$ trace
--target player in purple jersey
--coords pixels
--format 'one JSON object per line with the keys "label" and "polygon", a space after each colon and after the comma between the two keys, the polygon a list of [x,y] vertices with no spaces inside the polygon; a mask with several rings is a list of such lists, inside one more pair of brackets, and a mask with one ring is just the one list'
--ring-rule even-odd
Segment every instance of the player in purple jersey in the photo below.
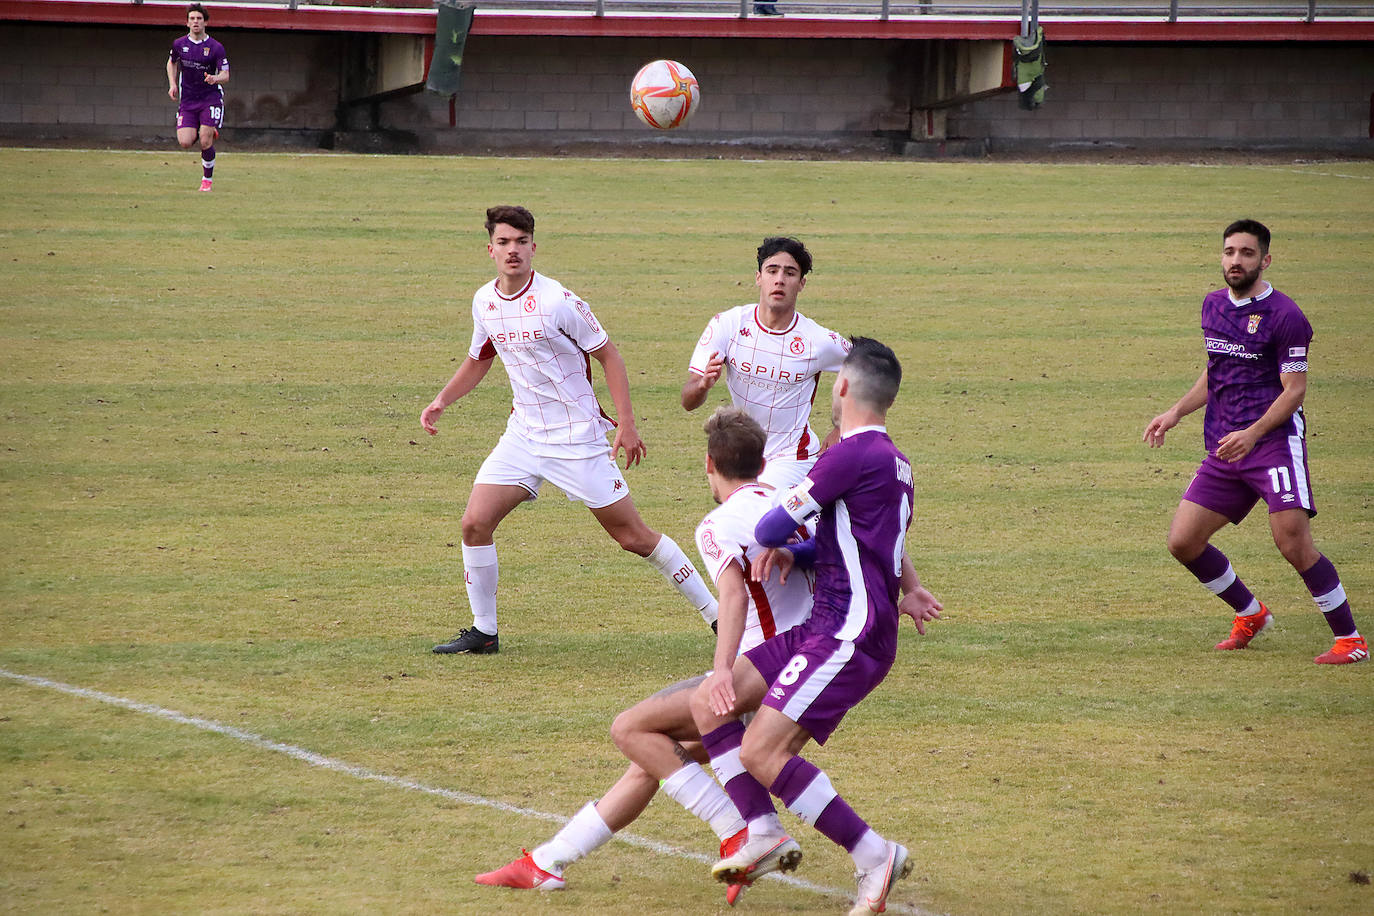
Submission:
{"label": "player in purple jersey", "polygon": [[223,124],[224,108],[224,86],[229,80],[229,64],[224,46],[206,33],[209,14],[198,2],[189,7],[187,15],[188,34],[173,41],[166,69],[169,86],[168,96],[178,102],[177,125],[177,141],[183,149],[189,149],[199,140],[203,174],[200,191],[211,192],[215,159],[214,143]]}
{"label": "player in purple jersey", "polygon": [[1222,269],[1226,287],[1205,296],[1200,317],[1208,363],[1192,388],[1172,407],[1149,422],[1142,436],[1150,447],[1162,446],[1166,433],[1184,417],[1205,405],[1204,438],[1207,454],[1179,504],[1167,540],[1172,555],[1237,613],[1229,636],[1214,647],[1220,650],[1242,649],[1272,623],[1272,615],[1235,574],[1226,556],[1209,541],[1228,522],[1238,524],[1261,498],[1267,503],[1272,534],[1279,551],[1298,571],[1336,638],[1333,647],[1313,660],[1321,664],[1349,664],[1369,658],[1366,640],[1358,633],[1347,597],[1334,565],[1315,547],[1309,519],[1316,514],[1310,481],[1302,404],[1306,393],[1311,326],[1296,304],[1261,278],[1270,263],[1270,230],[1255,220],[1239,220],[1223,232]]}
{"label": "player in purple jersey", "polygon": [[[525,889],[556,890],[565,888],[564,869],[594,851],[638,817],[660,789],[708,824],[719,837],[721,857],[731,855],[746,839],[744,823],[726,794],[700,763],[706,761],[690,706],[691,693],[706,677],[700,676],[675,683],[617,715],[611,731],[615,742],[631,763],[622,777],[597,800],[588,803],[549,840],[501,868],[475,877],[478,884]],[[719,508],[708,515],[698,530],[698,542],[721,595],[715,666],[728,670],[740,651],[761,643],[760,624],[763,619],[783,630],[803,620],[812,605],[809,583],[799,576],[778,585],[751,581],[749,558],[762,550],[753,539],[754,524],[771,503],[772,488],[758,483],[768,436],[762,427],[739,407],[720,407],[707,421],[706,481]],[[734,907],[747,885],[743,881],[727,886],[726,903]]]}
{"label": "player in purple jersey", "polygon": [[[894,661],[899,614],[909,614],[923,635],[926,621],[938,619],[941,604],[921,585],[905,549],[905,536],[913,511],[913,483],[910,465],[886,433],[885,418],[900,385],[901,367],[890,349],[874,340],[856,337],[832,388],[832,411],[842,439],[821,455],[804,480],[759,522],[754,533],[759,544],[776,547],[755,560],[755,577],[766,582],[774,565],[784,577],[794,566],[816,570],[813,614],[806,622],[745,653],[734,666],[731,680],[711,675],[693,696],[693,714],[717,777],[747,823],[748,839],[738,852],[717,862],[711,871],[719,881],[748,882],[770,871],[795,869],[801,859],[800,846],[784,832],[769,794],[776,795],[791,811],[851,853],[859,874],[857,899],[850,916],[883,911],[892,882],[909,874],[913,866],[904,847],[881,837],[837,794],[826,774],[798,754],[812,738],[824,744],[844,716],[882,681]],[[819,515],[815,538],[783,548],[797,525]],[[739,717],[757,709],[747,729]]]}

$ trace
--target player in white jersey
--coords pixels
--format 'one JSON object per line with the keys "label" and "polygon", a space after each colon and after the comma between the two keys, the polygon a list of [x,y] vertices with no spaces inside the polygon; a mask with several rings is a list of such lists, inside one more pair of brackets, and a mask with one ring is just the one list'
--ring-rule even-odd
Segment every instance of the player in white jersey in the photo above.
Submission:
{"label": "player in white jersey", "polygon": [[[659,787],[711,826],[721,841],[722,856],[732,854],[744,842],[744,824],[733,804],[698,760],[704,759],[689,706],[690,693],[704,680],[703,676],[676,683],[619,714],[612,727],[613,739],[632,762],[623,777],[601,798],[584,806],[552,839],[497,870],[476,877],[476,883],[525,889],[559,889],[565,886],[563,868],[597,849],[642,813]],[[760,426],[739,408],[721,407],[706,422],[708,441],[706,473],[713,496],[720,504],[697,528],[697,546],[720,591],[720,618],[713,671],[731,671],[737,654],[759,645],[766,637],[803,623],[812,609],[811,579],[799,572],[782,583],[777,576],[762,584],[749,578],[752,561],[764,552],[752,535],[757,522],[773,505],[773,489],[758,482],[766,436]],[[727,902],[734,906],[746,884],[738,882],[727,887]]]}
{"label": "player in white jersey", "polygon": [[[503,206],[487,209],[488,253],[497,266],[498,277],[478,290],[472,301],[473,335],[466,359],[420,417],[423,428],[433,436],[443,410],[472,390],[485,376],[499,353],[512,386],[513,407],[505,432],[478,472],[462,518],[464,577],[475,624],[432,650],[439,654],[489,654],[499,651],[496,604],[498,569],[494,532],[501,521],[523,501],[535,499],[544,480],[553,482],[572,500],[583,502],[617,544],[646,559],[677,588],[710,623],[716,620],[716,602],[690,560],[672,539],[648,527],[637,512],[615,458],[624,449],[627,470],[648,452],[636,429],[625,362],[587,304],[558,283],[533,271],[534,217],[524,207]],[[602,411],[591,386],[591,359],[602,366],[619,421],[618,425]],[[614,428],[614,440],[608,448],[605,435]]]}
{"label": "player in white jersey", "polygon": [[786,237],[769,237],[757,250],[759,301],[724,311],[712,317],[691,356],[688,378],[681,391],[681,406],[690,411],[700,406],[723,373],[733,404],[746,410],[767,431],[766,467],[760,479],[782,490],[800,483],[831,436],[823,444],[808,423],[822,371],[837,372],[850,348],[849,340],[797,312],[796,304],[812,266],[812,256],[800,241]]}

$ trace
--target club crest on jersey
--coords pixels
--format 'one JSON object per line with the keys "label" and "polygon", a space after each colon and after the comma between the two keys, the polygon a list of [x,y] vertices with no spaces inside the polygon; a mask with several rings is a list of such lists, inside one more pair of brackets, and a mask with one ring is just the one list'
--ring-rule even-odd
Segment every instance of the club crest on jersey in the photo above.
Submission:
{"label": "club crest on jersey", "polygon": [[804,354],[806,349],[804,339],[800,336],[794,336],[789,345],[789,351],[796,356],[800,356]]}
{"label": "club crest on jersey", "polygon": [[1252,334],[1256,333],[1260,324],[1263,315],[1251,314],[1248,318],[1247,333]]}
{"label": "club crest on jersey", "polygon": [[530,313],[534,312],[536,305],[535,298],[532,296],[528,296],[523,304],[523,308],[526,313]]}
{"label": "club crest on jersey", "polygon": [[208,57],[210,52],[208,47],[207,47],[203,49],[203,55],[204,57]]}
{"label": "club crest on jersey", "polygon": [[714,560],[720,559],[723,554],[722,550],[715,540],[711,531],[705,531],[702,536],[702,552]]}
{"label": "club crest on jersey", "polygon": [[710,341],[712,337],[712,325],[708,324],[699,340],[699,346],[704,345]]}

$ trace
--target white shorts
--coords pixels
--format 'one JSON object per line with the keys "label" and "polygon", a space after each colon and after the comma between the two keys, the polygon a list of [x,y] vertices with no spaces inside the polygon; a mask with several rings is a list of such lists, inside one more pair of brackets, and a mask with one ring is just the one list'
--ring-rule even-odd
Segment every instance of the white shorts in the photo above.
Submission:
{"label": "white shorts", "polygon": [[543,456],[534,453],[522,438],[508,431],[504,433],[477,473],[474,484],[519,485],[529,492],[529,499],[535,499],[543,482],[548,481],[562,490],[570,501],[580,501],[590,509],[599,509],[617,502],[630,494],[629,488],[607,445],[603,454],[585,457]]}
{"label": "white shorts", "polygon": [[802,460],[783,458],[771,458],[766,460],[764,468],[758,477],[759,481],[770,485],[780,492],[792,488],[801,482],[815,463],[815,458]]}

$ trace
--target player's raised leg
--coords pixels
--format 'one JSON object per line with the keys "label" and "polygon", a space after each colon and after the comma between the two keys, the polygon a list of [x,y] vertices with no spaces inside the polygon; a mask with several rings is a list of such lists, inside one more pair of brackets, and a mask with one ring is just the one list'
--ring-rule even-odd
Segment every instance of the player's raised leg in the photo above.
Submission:
{"label": "player's raised leg", "polygon": [[529,489],[516,485],[475,483],[462,517],[464,576],[469,603],[474,619],[472,628],[461,630],[451,641],[434,646],[433,652],[443,654],[492,654],[499,651],[496,599],[499,575],[494,533],[502,520],[522,502],[532,497]]}
{"label": "player's raised leg", "polygon": [[1292,509],[1270,513],[1271,531],[1278,549],[1300,575],[1327,623],[1335,639],[1332,648],[1313,659],[1318,664],[1348,664],[1367,660],[1369,656],[1367,641],[1357,631],[1349,601],[1334,564],[1316,548],[1311,532],[1310,517],[1306,509]]}
{"label": "player's raised leg", "polygon": [[1169,552],[1210,591],[1231,607],[1235,615],[1229,636],[1214,647],[1219,650],[1243,649],[1261,632],[1272,624],[1272,614],[1255,597],[1235,573],[1227,557],[1210,542],[1210,538],[1230,521],[1227,516],[1185,498],[1180,503],[1169,531],[1168,546]]}
{"label": "player's raised leg", "polygon": [[607,532],[622,548],[643,558],[670,582],[709,623],[716,619],[717,607],[716,600],[691,561],[673,539],[648,527],[639,514],[630,495],[614,503],[590,510]]}

